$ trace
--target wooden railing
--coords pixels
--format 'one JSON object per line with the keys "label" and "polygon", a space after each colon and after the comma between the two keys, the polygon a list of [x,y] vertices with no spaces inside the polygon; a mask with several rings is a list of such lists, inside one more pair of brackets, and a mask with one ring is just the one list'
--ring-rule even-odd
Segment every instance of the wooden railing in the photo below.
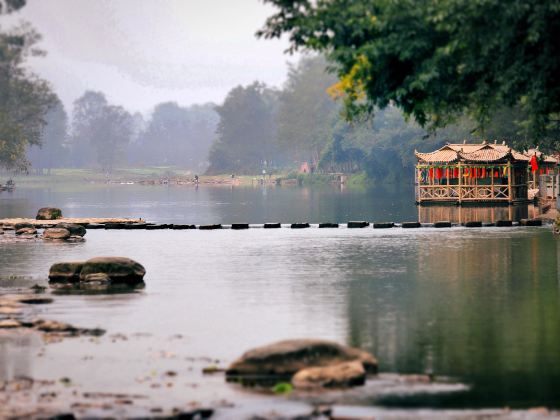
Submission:
{"label": "wooden railing", "polygon": [[524,185],[514,185],[511,187],[512,191],[512,195],[510,198],[508,185],[417,185],[418,197],[418,201],[477,201],[509,201],[517,199],[527,199],[527,187]]}

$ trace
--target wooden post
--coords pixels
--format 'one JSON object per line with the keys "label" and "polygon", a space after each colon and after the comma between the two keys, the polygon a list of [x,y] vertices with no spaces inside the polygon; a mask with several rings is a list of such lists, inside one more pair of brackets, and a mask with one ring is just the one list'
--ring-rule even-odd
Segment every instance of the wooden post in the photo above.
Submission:
{"label": "wooden post", "polygon": [[492,193],[491,195],[492,199],[495,199],[494,181],[494,174],[495,170],[493,167],[491,170],[491,189]]}
{"label": "wooden post", "polygon": [[458,188],[458,193],[459,191],[458,198],[459,204],[461,204],[462,200],[462,193],[463,175],[464,175],[463,172],[461,164],[461,163],[459,160],[458,167],[459,171]]}
{"label": "wooden post", "polygon": [[512,170],[511,161],[508,161],[507,167],[508,169],[508,191],[509,201],[510,203],[513,202],[512,180]]}

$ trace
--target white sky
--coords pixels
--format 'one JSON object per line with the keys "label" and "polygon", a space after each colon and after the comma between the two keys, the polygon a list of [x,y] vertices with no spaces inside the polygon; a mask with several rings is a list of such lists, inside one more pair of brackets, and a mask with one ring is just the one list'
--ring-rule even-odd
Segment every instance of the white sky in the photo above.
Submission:
{"label": "white sky", "polygon": [[149,112],[156,103],[167,101],[175,101],[183,105],[210,102],[222,102],[230,88],[258,80],[274,86],[281,86],[287,73],[286,62],[296,59],[283,53],[287,46],[287,41],[257,40],[254,34],[274,10],[259,0],[28,0],[27,6],[8,20],[26,19],[44,36],[40,46],[48,52],[46,57],[33,59],[29,64],[33,71],[50,82],[67,107],[87,89],[104,91],[110,102],[124,106],[131,111]]}

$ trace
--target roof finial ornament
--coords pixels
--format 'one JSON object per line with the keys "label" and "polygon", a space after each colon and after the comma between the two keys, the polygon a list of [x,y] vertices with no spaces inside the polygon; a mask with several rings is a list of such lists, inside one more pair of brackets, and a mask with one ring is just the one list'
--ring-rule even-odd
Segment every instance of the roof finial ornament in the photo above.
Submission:
{"label": "roof finial ornament", "polygon": [[494,144],[497,144],[497,139],[495,139],[494,142]]}
{"label": "roof finial ornament", "polygon": [[463,144],[466,144],[466,139],[464,139],[463,142]]}
{"label": "roof finial ornament", "polygon": [[485,140],[483,140],[482,144],[485,145],[487,144],[487,141]]}
{"label": "roof finial ornament", "polygon": [[506,140],[502,141],[502,145],[505,145],[507,143],[504,141]]}

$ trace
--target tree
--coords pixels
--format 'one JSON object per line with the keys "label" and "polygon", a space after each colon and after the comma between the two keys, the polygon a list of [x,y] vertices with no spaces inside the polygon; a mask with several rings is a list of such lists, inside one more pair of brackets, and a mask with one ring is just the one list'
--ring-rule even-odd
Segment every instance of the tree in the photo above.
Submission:
{"label": "tree", "polygon": [[178,166],[198,171],[203,171],[207,165],[208,153],[214,137],[219,115],[214,111],[215,104],[194,105],[187,107],[182,107],[174,102],[167,102],[156,106],[145,128],[138,136],[138,141],[131,145],[130,153],[134,162],[142,164]]}
{"label": "tree", "polygon": [[41,172],[45,169],[50,173],[51,168],[63,166],[66,162],[68,149],[67,144],[68,119],[67,114],[61,101],[57,98],[55,103],[47,113],[45,118],[46,124],[42,132],[40,140],[40,145],[31,147],[28,152],[28,159],[34,169]]}
{"label": "tree", "polygon": [[110,172],[116,163],[123,160],[126,147],[132,135],[133,125],[132,116],[123,108],[119,106],[109,105],[103,93],[88,91],[74,102],[74,106],[72,126],[72,152],[74,164],[78,166],[91,165],[94,161],[105,171]]}
{"label": "tree", "polygon": [[258,173],[265,167],[273,165],[278,150],[276,140],[277,92],[268,88],[263,83],[255,82],[247,87],[239,86],[230,91],[225,99],[224,104],[215,108],[220,118],[217,130],[217,138],[211,149],[209,157],[210,165],[207,173],[239,172],[253,174]]}
{"label": "tree", "polygon": [[332,127],[340,117],[340,106],[327,94],[327,89],[337,81],[336,77],[328,73],[326,60],[321,56],[303,57],[296,66],[289,65],[288,79],[279,97],[280,102],[278,116],[278,139],[279,147],[288,152],[296,162],[310,161],[316,164],[320,157],[322,151],[332,137]]}
{"label": "tree", "polygon": [[[44,118],[47,111],[55,102],[55,97],[47,83],[28,71],[25,67],[26,59],[31,56],[39,56],[44,53],[34,47],[41,37],[28,24],[24,24],[5,32],[0,32],[0,165],[8,169],[19,170],[26,170],[29,163],[26,158],[27,146],[40,144],[41,133],[45,122]],[[26,3],[21,0],[7,0],[0,3],[0,13],[9,13],[22,7]]]}
{"label": "tree", "polygon": [[267,38],[277,38],[287,33],[291,42],[291,52],[301,48],[323,52],[335,63],[340,81],[333,89],[333,94],[342,96],[350,115],[372,112],[375,107],[383,108],[393,102],[408,116],[413,116],[420,125],[435,128],[443,127],[467,112],[482,126],[486,125],[496,111],[504,107],[521,107],[526,114],[526,124],[534,136],[543,138],[550,129],[558,129],[560,110],[560,16],[560,3],[556,0],[333,0],[264,0],[277,8],[278,12],[269,18],[258,35]]}

